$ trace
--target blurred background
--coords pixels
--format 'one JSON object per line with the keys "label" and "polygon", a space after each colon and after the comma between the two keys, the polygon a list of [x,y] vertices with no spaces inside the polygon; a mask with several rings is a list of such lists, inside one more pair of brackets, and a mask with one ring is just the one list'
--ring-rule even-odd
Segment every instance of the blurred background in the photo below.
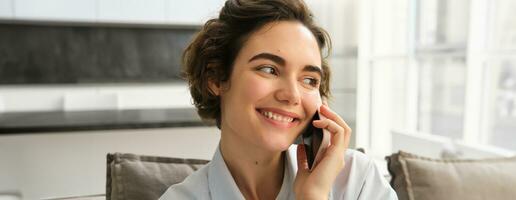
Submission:
{"label": "blurred background", "polygon": [[[118,152],[188,158],[210,159],[219,139],[218,129],[203,124],[195,114],[185,82],[179,78],[179,58],[184,47],[206,20],[216,16],[224,0],[0,0],[0,199],[33,199],[105,193],[106,153]],[[433,158],[482,158],[514,155],[516,151],[516,12],[516,0],[310,0],[306,2],[314,13],[317,22],[330,33],[334,46],[329,58],[333,73],[331,105],[354,129],[350,148],[364,148],[386,174],[384,156],[402,150]]]}

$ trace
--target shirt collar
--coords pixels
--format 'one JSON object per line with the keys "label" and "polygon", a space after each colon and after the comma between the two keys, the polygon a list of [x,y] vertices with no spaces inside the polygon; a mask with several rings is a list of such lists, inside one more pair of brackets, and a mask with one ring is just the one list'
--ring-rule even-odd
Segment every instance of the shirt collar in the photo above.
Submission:
{"label": "shirt collar", "polygon": [[239,190],[228,169],[222,157],[220,150],[220,144],[216,149],[216,151],[211,162],[209,166],[208,177],[208,181],[210,193],[213,200],[219,200],[234,199],[243,200],[245,199]]}
{"label": "shirt collar", "polygon": [[[283,182],[279,193],[276,199],[279,200],[293,200],[295,199],[295,195],[293,193],[294,189],[294,185],[295,175],[297,171],[297,157],[292,157],[291,152],[292,154],[292,148],[296,146],[295,145],[291,145],[287,151],[285,152],[284,173]],[[293,162],[293,158],[294,158],[295,162]],[[296,150],[295,147],[294,150]]]}

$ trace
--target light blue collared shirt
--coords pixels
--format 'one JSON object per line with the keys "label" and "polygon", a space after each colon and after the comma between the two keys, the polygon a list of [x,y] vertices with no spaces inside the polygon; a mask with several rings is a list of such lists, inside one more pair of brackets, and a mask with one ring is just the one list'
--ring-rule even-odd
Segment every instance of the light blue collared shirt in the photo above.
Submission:
{"label": "light blue collared shirt", "polygon": [[[396,194],[381,174],[372,160],[362,153],[351,149],[347,149],[345,157],[346,165],[336,179],[333,185],[332,191],[329,196],[329,200],[372,200],[397,199]],[[223,159],[218,146],[211,162],[186,178],[183,182],[172,186],[161,196],[160,200],[192,199],[207,200],[244,200],[244,197],[238,188]],[[292,145],[287,151],[285,158],[285,164],[283,182],[276,200],[294,200],[295,198],[293,187],[296,173],[297,173],[296,145]]]}

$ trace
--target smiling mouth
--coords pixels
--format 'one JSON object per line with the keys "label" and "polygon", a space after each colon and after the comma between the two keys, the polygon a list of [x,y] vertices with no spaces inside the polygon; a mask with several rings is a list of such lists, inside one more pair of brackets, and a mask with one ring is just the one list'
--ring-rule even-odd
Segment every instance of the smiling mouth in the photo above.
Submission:
{"label": "smiling mouth", "polygon": [[265,117],[272,120],[282,123],[291,123],[298,120],[297,118],[294,118],[286,116],[276,113],[269,111],[258,110],[259,113]]}

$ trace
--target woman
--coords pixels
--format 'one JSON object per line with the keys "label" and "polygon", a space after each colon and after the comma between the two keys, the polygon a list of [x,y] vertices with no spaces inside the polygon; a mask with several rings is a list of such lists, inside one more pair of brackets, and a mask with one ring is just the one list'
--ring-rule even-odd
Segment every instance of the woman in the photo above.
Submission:
{"label": "woman", "polygon": [[[181,183],[170,187],[160,199],[164,200],[175,199],[378,199],[396,199],[396,195],[371,161],[365,155],[347,148],[351,132],[345,121],[321,102],[329,96],[329,67],[321,53],[330,40],[325,31],[315,25],[311,15],[303,2],[296,0],[228,0],[222,9],[218,18],[209,20],[185,51],[183,57],[186,78],[189,82],[191,94],[200,116],[206,120],[213,120],[221,131],[220,143],[211,162],[188,177]],[[320,161],[313,169],[309,170],[303,145],[292,145],[294,141],[310,122],[316,127],[325,129],[331,133],[331,143]],[[312,117],[318,109],[326,119],[312,121]]]}

